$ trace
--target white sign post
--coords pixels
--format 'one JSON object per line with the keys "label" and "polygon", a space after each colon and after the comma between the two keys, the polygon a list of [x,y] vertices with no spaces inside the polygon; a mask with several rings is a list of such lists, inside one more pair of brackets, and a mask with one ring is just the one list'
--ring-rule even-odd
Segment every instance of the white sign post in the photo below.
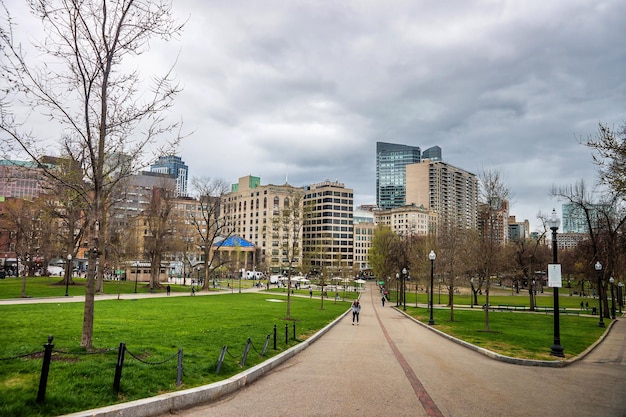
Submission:
{"label": "white sign post", "polygon": [[562,288],[561,268],[561,264],[548,264],[548,286],[552,288]]}

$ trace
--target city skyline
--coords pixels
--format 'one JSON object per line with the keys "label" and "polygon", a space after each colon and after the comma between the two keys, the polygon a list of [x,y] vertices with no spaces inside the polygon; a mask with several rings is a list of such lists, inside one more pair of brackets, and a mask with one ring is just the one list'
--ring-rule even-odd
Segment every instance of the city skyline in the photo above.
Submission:
{"label": "city skyline", "polygon": [[[436,145],[444,149],[444,161],[478,175],[482,169],[497,169],[512,192],[510,209],[519,221],[529,219],[533,231],[538,225],[537,212],[547,213],[563,204],[549,196],[552,185],[569,185],[583,178],[591,187],[596,178],[590,150],[580,143],[597,132],[599,122],[616,129],[626,121],[623,69],[626,65],[626,31],[619,18],[626,13],[626,3],[612,0],[597,4],[583,1],[527,2],[459,2],[442,4],[400,3],[390,7],[384,2],[350,3],[251,2],[243,0],[226,3],[179,0],[173,4],[173,15],[187,24],[181,36],[169,43],[154,41],[148,53],[126,64],[150,79],[151,74],[162,74],[172,65],[183,90],[166,116],[184,121],[183,134],[188,134],[177,153],[190,167],[190,177],[219,177],[231,184],[245,174],[259,175],[269,183],[303,186],[327,180],[339,180],[355,191],[355,205],[376,203],[375,166],[375,143],[379,141],[429,148]],[[15,36],[25,45],[40,39],[39,21],[30,16],[21,2],[9,1],[7,5],[17,25]],[[27,118],[34,134],[46,141],[57,142],[62,134],[57,125],[34,113]]]}

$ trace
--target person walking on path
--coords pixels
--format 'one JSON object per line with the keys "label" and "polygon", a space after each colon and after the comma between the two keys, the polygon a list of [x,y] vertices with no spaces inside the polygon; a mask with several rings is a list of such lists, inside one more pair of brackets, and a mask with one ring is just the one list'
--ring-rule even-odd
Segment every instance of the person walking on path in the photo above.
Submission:
{"label": "person walking on path", "polygon": [[359,300],[357,298],[352,304],[352,311],[353,315],[352,320],[352,325],[354,325],[356,319],[357,326],[359,323],[359,315],[361,307]]}
{"label": "person walking on path", "polygon": [[171,288],[169,284],[168,286],[167,284],[166,291],[167,296],[169,296],[171,292]]}

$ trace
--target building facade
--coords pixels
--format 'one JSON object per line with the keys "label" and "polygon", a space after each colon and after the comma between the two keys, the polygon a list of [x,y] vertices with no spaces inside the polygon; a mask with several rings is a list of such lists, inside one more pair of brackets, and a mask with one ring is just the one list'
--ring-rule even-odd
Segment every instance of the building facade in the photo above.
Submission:
{"label": "building facade", "polygon": [[367,276],[371,275],[371,266],[369,260],[369,251],[371,247],[373,238],[377,225],[374,221],[374,213],[370,210],[366,210],[356,209],[353,214],[354,236],[354,246],[353,250],[354,258],[354,269],[358,271],[358,276]]}
{"label": "building facade", "polygon": [[187,196],[188,173],[189,169],[187,165],[182,160],[180,156],[168,155],[159,157],[155,163],[150,166],[150,172],[154,172],[163,174],[167,174],[175,178],[175,188],[176,196],[180,197],[183,196]]}
{"label": "building facade", "polygon": [[[232,234],[239,236],[254,244],[257,250],[256,259],[254,268],[259,271],[271,273],[279,273],[289,262],[285,246],[288,242],[294,244],[292,237],[288,235],[291,230],[284,230],[289,225],[279,225],[281,216],[285,209],[293,208],[296,212],[302,210],[293,206],[294,202],[301,205],[302,195],[302,189],[288,184],[280,185],[261,185],[261,178],[249,175],[239,178],[238,183],[231,185],[231,192],[222,197],[222,216],[225,222],[231,225]],[[302,258],[300,254],[292,259],[297,267],[301,266]],[[302,241],[300,229],[297,237],[299,249]]]}
{"label": "building facade", "polygon": [[376,203],[379,208],[386,209],[403,206],[407,204],[406,195],[406,173],[405,168],[407,165],[420,162],[424,156],[428,156],[432,160],[441,160],[441,148],[437,146],[432,147],[428,149],[422,154],[419,147],[381,142],[376,142]]}
{"label": "building facade", "polygon": [[434,232],[434,227],[437,223],[437,216],[435,212],[427,209],[425,207],[412,204],[385,210],[378,210],[374,212],[374,222],[388,227],[397,234],[404,237],[414,236],[419,235],[423,236]]}
{"label": "building facade", "polygon": [[419,163],[406,165],[406,196],[407,204],[414,204],[433,211],[437,216],[437,222],[438,226],[451,225],[467,229],[477,229],[478,182],[475,174],[469,172],[439,160],[426,159]]}
{"label": "building facade", "polygon": [[344,183],[326,181],[304,187],[304,216],[302,241],[304,257],[311,264],[307,267],[320,270],[327,269],[332,274],[337,274],[340,270],[343,277],[353,273],[354,256],[353,252],[354,248],[353,200],[354,200],[353,190],[346,188]]}

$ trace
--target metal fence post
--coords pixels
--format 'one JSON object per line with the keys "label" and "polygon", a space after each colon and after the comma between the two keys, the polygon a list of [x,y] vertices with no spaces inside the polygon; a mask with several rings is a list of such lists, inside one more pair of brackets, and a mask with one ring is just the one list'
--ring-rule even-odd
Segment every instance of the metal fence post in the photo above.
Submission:
{"label": "metal fence post", "polygon": [[288,325],[286,322],[285,327],[285,344],[288,344],[288,334],[289,332]]}
{"label": "metal fence post", "polygon": [[271,337],[270,334],[268,334],[265,341],[264,346],[262,351],[261,356],[265,356],[268,346],[270,338]]}
{"label": "metal fence post", "polygon": [[179,348],[178,354],[177,375],[176,385],[179,386],[182,384],[183,362],[183,349]]}
{"label": "metal fence post", "polygon": [[119,393],[120,389],[120,383],[123,365],[124,360],[125,348],[125,343],[121,342],[119,346],[118,355],[116,366],[113,386],[116,393]]}
{"label": "metal fence post", "polygon": [[274,350],[277,350],[277,327],[278,326],[274,325],[273,330],[273,346]]}
{"label": "metal fence post", "polygon": [[45,396],[48,376],[51,359],[52,350],[54,346],[52,343],[53,339],[52,334],[48,338],[48,342],[44,346],[44,355],[40,380],[39,388],[37,398],[37,403],[42,404],[45,400]]}
{"label": "metal fence post", "polygon": [[296,323],[294,320],[293,325],[293,339],[296,340]]}
{"label": "metal fence post", "polygon": [[251,339],[249,338],[248,337],[247,342],[244,351],[240,366],[245,366],[245,364],[249,350],[251,343]]}
{"label": "metal fence post", "polygon": [[216,367],[216,374],[220,372],[221,368],[225,355],[227,351],[227,346],[223,346],[221,351],[219,359],[218,358],[218,363]]}

